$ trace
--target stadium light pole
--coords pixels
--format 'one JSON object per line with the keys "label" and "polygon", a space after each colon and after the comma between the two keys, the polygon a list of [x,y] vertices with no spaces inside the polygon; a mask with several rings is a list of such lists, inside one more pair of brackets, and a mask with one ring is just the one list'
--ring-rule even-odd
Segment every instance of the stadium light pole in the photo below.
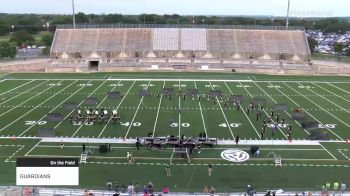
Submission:
{"label": "stadium light pole", "polygon": [[286,30],[288,30],[289,24],[289,18],[290,4],[290,0],[288,0],[287,12],[286,23]]}
{"label": "stadium light pole", "polygon": [[72,5],[73,19],[73,28],[74,30],[76,25],[75,22],[75,13],[74,0],[72,0]]}

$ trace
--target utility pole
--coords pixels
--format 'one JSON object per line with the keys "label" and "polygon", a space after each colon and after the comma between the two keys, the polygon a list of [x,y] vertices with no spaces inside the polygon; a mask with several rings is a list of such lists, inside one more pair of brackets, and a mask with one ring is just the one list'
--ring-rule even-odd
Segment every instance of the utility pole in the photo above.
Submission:
{"label": "utility pole", "polygon": [[289,24],[289,16],[290,4],[290,0],[288,0],[287,12],[286,23],[286,30],[288,30]]}
{"label": "utility pole", "polygon": [[73,18],[73,28],[74,30],[76,26],[75,19],[75,13],[74,0],[72,0],[72,4]]}

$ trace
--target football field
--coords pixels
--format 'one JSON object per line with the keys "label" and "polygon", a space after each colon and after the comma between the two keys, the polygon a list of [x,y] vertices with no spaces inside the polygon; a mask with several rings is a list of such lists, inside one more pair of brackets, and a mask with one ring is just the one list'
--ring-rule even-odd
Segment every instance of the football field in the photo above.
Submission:
{"label": "football field", "polygon": [[[132,182],[146,184],[150,179],[159,190],[166,184],[171,190],[184,191],[200,191],[205,185],[214,187],[220,192],[243,189],[248,183],[259,189],[276,188],[303,188],[318,189],[327,181],[350,181],[350,176],[345,174],[350,170],[350,145],[347,141],[350,137],[350,77],[275,76],[247,74],[220,73],[104,73],[82,74],[37,74],[1,73],[0,81],[0,172],[4,177],[0,177],[0,184],[15,184],[15,162],[17,157],[80,157],[82,143],[86,143],[92,154],[88,156],[88,161],[80,166],[80,187],[104,188],[108,179],[125,184]],[[191,164],[177,157],[174,161],[171,178],[165,175],[165,168],[172,154],[172,148],[149,150],[143,145],[137,152],[132,142],[138,137],[146,137],[150,134],[156,137],[175,136],[196,137],[203,132],[209,138],[216,138],[219,143],[212,148],[204,148],[191,155]],[[72,123],[70,119],[78,109],[84,112],[90,108],[95,109],[117,110],[121,121],[114,124],[110,118],[105,123]],[[246,162],[235,162],[224,160],[221,156],[222,151],[229,149],[238,149],[249,153],[251,145],[259,146],[261,150],[261,157],[251,156]],[[112,151],[102,155],[98,150],[99,143],[112,143]],[[274,152],[282,157],[283,168],[275,167],[270,152]],[[136,164],[128,165],[126,158],[127,152],[134,152]],[[38,134],[47,131],[53,131],[56,137],[44,138]],[[213,175],[208,178],[207,167],[208,163],[213,163]],[[52,114],[59,114],[63,120],[53,120],[48,117]],[[245,110],[251,102],[255,102],[255,107],[249,113]],[[261,136],[264,119],[267,123],[266,132]],[[233,104],[232,99],[240,98],[240,104]],[[272,110],[274,114],[271,122],[267,122]],[[238,135],[240,139],[239,144],[235,145],[234,140]],[[60,149],[60,140],[65,142],[64,148]],[[323,139],[309,140],[316,135]],[[258,110],[258,105],[264,105],[262,110]],[[123,96],[111,96],[113,92]],[[289,136],[289,126],[293,128]],[[94,100],[93,104],[87,99]],[[76,109],[68,107],[73,105]]]}

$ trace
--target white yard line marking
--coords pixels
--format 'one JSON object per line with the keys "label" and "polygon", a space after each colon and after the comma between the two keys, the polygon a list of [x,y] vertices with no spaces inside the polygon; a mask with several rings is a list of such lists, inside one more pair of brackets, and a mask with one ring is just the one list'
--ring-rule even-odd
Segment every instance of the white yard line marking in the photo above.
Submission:
{"label": "white yard line marking", "polygon": [[5,94],[19,88],[26,85],[27,84],[31,83],[32,82],[36,80],[31,80],[21,85],[7,91],[0,94],[1,95]]}
{"label": "white yard line marking", "polygon": [[[242,83],[239,84],[244,87],[242,88],[245,89],[245,90],[249,95],[252,99],[253,98],[252,94],[248,91],[244,85],[242,85]],[[288,138],[284,133],[278,125],[277,128],[282,134],[287,140]],[[269,115],[264,108],[263,110],[267,117],[268,115],[269,117]],[[275,123],[274,118],[273,120],[271,117],[271,121],[273,122],[274,125]],[[276,122],[277,124],[279,123],[277,122]],[[245,112],[244,110],[243,112]]]}
{"label": "white yard line marking", "polygon": [[345,90],[330,83],[327,83],[327,84],[340,90],[349,94],[350,94],[350,92]]}
{"label": "white yard line marking", "polygon": [[23,145],[9,157],[5,160],[5,162],[9,162],[10,159],[21,150],[26,146],[24,145]]}
{"label": "white yard line marking", "polygon": [[[198,100],[200,96],[201,95],[197,95],[197,98],[200,110],[202,120],[203,126],[206,136],[207,137],[209,137],[207,131],[205,122],[202,109],[201,103],[202,102]],[[195,87],[197,89],[198,89],[197,86],[196,81],[194,81]]]}
{"label": "white yard line marking", "polygon": [[[249,122],[250,124],[253,128],[259,138],[260,140],[261,138],[261,137],[258,132],[256,128],[255,127],[252,122],[247,115],[245,111],[242,107],[241,105],[239,106],[245,116]],[[230,92],[232,96],[233,94],[233,93],[231,89],[229,87],[225,81],[224,83]]]}
{"label": "white yard line marking", "polygon": [[[163,97],[163,93],[159,93],[161,94],[160,96],[160,100],[158,106],[156,117],[153,129],[152,137],[156,136],[155,135],[155,132],[158,120],[158,119],[160,108],[162,101]],[[162,89],[163,88],[164,90],[165,84],[166,82],[164,80],[163,85]]]}
{"label": "white yard line marking", "polygon": [[[311,89],[307,89],[312,92],[313,92],[313,93],[318,95],[320,97],[326,100],[334,105],[348,113],[350,113],[350,111],[349,111],[346,109],[340,106],[332,101],[328,99],[322,95],[319,94]],[[300,83],[297,84],[302,85]],[[315,84],[311,83],[314,85],[317,85]],[[329,90],[324,89],[327,91]],[[343,99],[345,98],[340,97]],[[349,100],[344,99],[347,101]]]}
{"label": "white yard line marking", "polygon": [[294,91],[301,95],[306,99],[308,100],[321,109],[327,113],[332,116],[340,122],[341,122],[348,127],[350,127],[350,125],[349,125],[337,117],[333,115],[333,114],[326,110],[322,107],[310,99],[304,96],[304,95],[297,91],[293,88],[292,87],[285,83],[282,84],[284,84]]}
{"label": "white yard line marking", "polygon": [[[63,101],[60,103],[54,108],[47,113],[52,113],[53,111],[59,107],[64,103],[75,94],[72,94]],[[18,136],[23,136],[23,134],[24,134],[34,126],[37,124],[34,124],[29,127],[23,132]],[[56,94],[60,94],[58,93],[66,89],[77,82],[77,80],[75,81],[69,85],[67,86],[63,89]],[[36,121],[38,122],[44,119],[47,115],[46,113],[45,115],[38,120]],[[77,92],[81,90],[81,89],[85,87],[86,86],[82,86],[81,88],[74,92]]]}
{"label": "white yard line marking", "polygon": [[1,105],[19,96],[20,96],[25,93],[43,84],[49,81],[50,80],[47,80],[43,82],[38,84],[31,88],[17,95],[12,97],[9,99],[5,100],[5,101],[0,103],[0,105]]}
{"label": "white yard line marking", "polygon": [[[344,149],[337,149],[337,151],[341,154],[348,160],[350,160],[350,158],[346,155],[343,153]],[[346,148],[345,150],[347,150]]]}
{"label": "white yard line marking", "polygon": [[311,83],[314,85],[332,94],[344,100],[345,101],[350,103],[350,101],[349,100],[344,98],[345,97],[342,97],[337,94],[332,92],[325,88],[314,83]]}
{"label": "white yard line marking", "polygon": [[[275,88],[287,98],[295,104],[295,105],[299,106],[301,105],[297,103],[283,92],[278,88]],[[343,138],[342,138],[330,129],[329,128],[325,126],[325,128],[338,138],[343,141]],[[316,118],[310,113],[306,110],[302,110],[304,111],[309,115],[315,120],[318,122],[324,124]],[[297,91],[293,89],[296,93]],[[292,88],[288,86],[288,87],[292,89]],[[286,85],[285,83],[282,84]]]}
{"label": "white yard line marking", "polygon": [[[254,84],[262,90],[265,94],[269,96],[272,101],[273,99],[273,102],[277,104],[277,100],[276,102],[275,99],[274,99],[264,90],[256,83],[254,81]],[[283,111],[292,119],[293,119],[291,115],[285,110]],[[301,127],[302,127],[300,123],[298,121],[294,120],[297,124],[298,125]],[[306,132],[306,134],[310,135],[310,134],[306,129],[302,129]],[[272,85],[270,82],[268,83],[271,85]]]}
{"label": "white yard line marking", "polygon": [[[181,126],[182,128],[181,123],[181,109],[182,111],[181,104],[181,95],[179,94],[178,97],[179,102],[178,109],[179,109],[178,114],[179,121],[178,126],[178,137],[181,138]],[[179,89],[178,87],[179,92],[180,92],[181,89],[180,78],[178,80]]]}
{"label": "white yard line marking", "polygon": [[320,142],[320,146],[330,155],[335,159],[333,160],[338,160],[331,152],[330,154],[330,150],[329,152]]}
{"label": "white yard line marking", "polygon": [[[230,123],[229,123],[225,114],[222,107],[220,102],[218,98],[216,96],[216,100],[220,108],[224,118],[227,124],[227,126],[231,135],[234,141],[235,138],[231,128]],[[214,89],[211,82],[209,80],[209,84],[210,84],[212,90],[214,90]]]}
{"label": "white yard line marking", "polygon": [[[25,116],[30,113],[34,110],[36,109],[41,105],[45,103],[56,95],[55,94],[53,95],[44,101],[42,102],[37,106],[33,108],[24,114],[20,116],[13,121],[11,123],[0,129],[0,132],[4,130],[4,129],[8,127],[19,120],[20,119],[21,119]],[[45,91],[50,89],[51,88],[55,87],[53,86],[49,88],[45,90]],[[28,100],[30,100],[29,98]],[[0,116],[2,116],[1,114]]]}
{"label": "white yard line marking", "polygon": [[[53,128],[55,129],[71,115],[75,110],[73,110],[67,114],[62,121],[61,121]],[[81,106],[80,105],[84,103],[84,100],[82,101],[78,104],[77,108]],[[101,83],[99,87],[96,88],[93,92],[94,92],[99,88],[101,87],[103,83]],[[87,84],[89,84],[93,81],[91,79]],[[92,95],[94,93],[90,93],[88,96],[88,97]],[[86,87],[88,86],[86,85],[84,85],[83,88]],[[82,88],[80,89],[78,90],[80,91]],[[77,90],[76,92],[78,92]]]}
{"label": "white yard line marking", "polygon": [[1,78],[8,75],[12,74],[14,72],[10,72],[2,75],[0,75]]}
{"label": "white yard line marking", "polygon": [[[85,124],[85,120],[78,128],[71,137],[74,137],[84,125]],[[93,114],[97,109],[105,100],[108,96],[107,94],[102,101],[97,105],[95,111],[94,109]],[[89,97],[98,89],[108,80],[106,80],[102,83],[101,84],[101,85],[92,92],[88,97]],[[114,86],[112,90],[114,90],[117,86],[118,85]],[[118,83],[119,84],[121,81],[118,82]]]}
{"label": "white yard line marking", "polygon": [[[144,96],[141,97],[143,98],[141,98],[135,113],[134,114],[134,115],[131,122],[130,123],[130,124],[124,138],[126,139],[133,124],[139,109],[141,104],[142,104],[142,102],[144,98]],[[146,90],[147,90],[151,82],[150,80],[147,85]]]}
{"label": "white yard line marking", "polygon": [[41,140],[31,148],[24,156],[26,156],[38,146],[41,141]]}
{"label": "white yard line marking", "polygon": [[[120,107],[120,106],[123,102],[126,97],[129,93],[129,92],[132,88],[134,85],[136,81],[135,80],[129,88],[125,95],[124,95],[122,99],[118,105],[116,109],[118,112],[118,110]],[[112,118],[112,116],[111,116],[108,121],[106,125],[105,124],[99,135],[98,136],[99,139],[107,127]]]}

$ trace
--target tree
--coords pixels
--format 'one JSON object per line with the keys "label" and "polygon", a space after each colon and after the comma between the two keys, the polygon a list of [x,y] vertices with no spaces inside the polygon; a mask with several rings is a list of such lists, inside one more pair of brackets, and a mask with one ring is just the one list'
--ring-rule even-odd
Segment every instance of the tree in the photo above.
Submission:
{"label": "tree", "polygon": [[7,42],[0,42],[0,58],[14,58],[17,52],[16,49],[16,45],[15,43]]}
{"label": "tree", "polygon": [[41,42],[46,46],[50,47],[52,43],[53,39],[53,34],[49,32],[48,32],[44,34],[43,34],[41,38]]}
{"label": "tree", "polygon": [[33,36],[29,34],[26,30],[20,30],[22,31],[17,31],[13,33],[11,38],[10,41],[10,42],[14,42],[18,44],[16,45],[23,45],[21,44],[26,43],[30,44],[35,42],[33,41],[35,41]]}
{"label": "tree", "polygon": [[345,52],[346,57],[347,56],[350,56],[350,48],[348,48]]}
{"label": "tree", "polygon": [[336,42],[338,43],[335,43],[333,47],[334,47],[334,51],[339,55],[340,55],[344,48],[344,45],[340,43]]}
{"label": "tree", "polygon": [[318,43],[316,39],[310,37],[309,39],[308,37],[308,43],[311,53],[314,53],[315,51],[316,46],[317,48]]}

